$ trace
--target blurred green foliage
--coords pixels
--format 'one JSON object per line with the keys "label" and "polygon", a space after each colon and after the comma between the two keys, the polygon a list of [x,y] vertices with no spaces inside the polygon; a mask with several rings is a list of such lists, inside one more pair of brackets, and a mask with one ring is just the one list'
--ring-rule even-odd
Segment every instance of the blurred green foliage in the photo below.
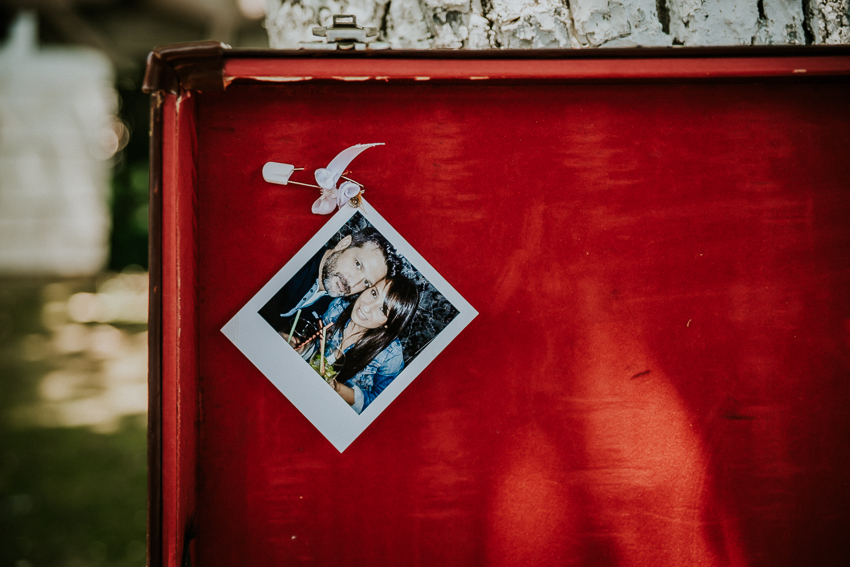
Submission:
{"label": "blurred green foliage", "polygon": [[[146,427],[141,416],[125,417],[115,432],[97,433],[86,427],[46,427],[22,424],[14,417],[16,408],[37,402],[40,396],[39,385],[45,373],[72,363],[80,363],[79,356],[28,356],[28,345],[48,342],[51,336],[42,321],[43,293],[49,281],[0,280],[0,445],[0,567],[80,566],[138,567],[145,564],[146,502]],[[93,291],[94,282],[91,278],[64,283],[79,291]]]}
{"label": "blurred green foliage", "polygon": [[[81,566],[138,567],[145,564],[146,506],[146,426],[140,415],[124,418],[116,432],[102,433],[83,427],[56,427],[26,426],[13,419],[15,409],[38,401],[40,380],[48,372],[80,360],[24,356],[28,342],[47,343],[51,337],[42,320],[43,292],[49,281],[0,279],[0,462],[0,567]],[[127,145],[115,157],[110,203],[112,218],[111,249],[107,268],[115,272],[132,265],[148,268],[148,206],[149,96],[141,92],[142,66],[138,72],[125,72],[117,78],[116,86],[120,99],[120,117],[130,133]],[[64,282],[79,291],[94,291],[95,278]]]}
{"label": "blurred green foliage", "polygon": [[145,499],[146,481],[144,448],[146,435],[144,427],[130,420],[116,433],[106,435],[94,433],[82,428],[39,428],[10,430],[7,426],[0,429],[3,449],[0,455],[0,493],[4,494],[0,525],[0,565],[28,566],[77,565],[142,566],[145,558]]}
{"label": "blurred green foliage", "polygon": [[123,121],[129,132],[129,141],[125,147],[115,158],[111,191],[112,232],[110,242],[109,270],[119,271],[130,265],[136,265],[148,269],[149,155],[149,118],[150,114],[149,95],[141,92],[142,70],[135,73],[125,72],[117,77],[116,86],[120,101],[119,118]]}

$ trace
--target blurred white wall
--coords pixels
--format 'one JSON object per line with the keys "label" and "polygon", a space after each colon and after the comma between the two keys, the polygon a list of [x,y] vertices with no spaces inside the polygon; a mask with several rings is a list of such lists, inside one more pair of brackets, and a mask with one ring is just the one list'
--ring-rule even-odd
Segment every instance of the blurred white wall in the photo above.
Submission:
{"label": "blurred white wall", "polygon": [[108,256],[109,220],[108,203],[111,157],[126,142],[127,130],[115,117],[118,101],[113,85],[112,65],[105,56],[91,49],[65,47],[40,49],[37,44],[36,18],[24,13],[14,24],[6,44],[0,47],[0,275],[84,275],[98,273],[104,266]]}

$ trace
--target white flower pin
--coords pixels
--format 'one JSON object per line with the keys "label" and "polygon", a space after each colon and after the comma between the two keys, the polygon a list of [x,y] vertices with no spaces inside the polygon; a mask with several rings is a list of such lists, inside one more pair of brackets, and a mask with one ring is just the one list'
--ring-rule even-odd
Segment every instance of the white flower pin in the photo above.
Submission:
{"label": "white flower pin", "polygon": [[[314,175],[318,186],[289,180],[292,173],[303,168],[295,168],[293,165],[273,162],[266,163],[263,168],[263,177],[267,182],[286,185],[291,183],[320,189],[322,195],[312,204],[312,213],[317,214],[330,214],[336,207],[340,208],[347,203],[355,207],[359,205],[360,197],[364,190],[363,185],[343,175],[347,167],[356,156],[366,149],[383,143],[360,144],[349,147],[341,152],[324,168],[315,169]],[[337,188],[340,179],[346,180]]]}

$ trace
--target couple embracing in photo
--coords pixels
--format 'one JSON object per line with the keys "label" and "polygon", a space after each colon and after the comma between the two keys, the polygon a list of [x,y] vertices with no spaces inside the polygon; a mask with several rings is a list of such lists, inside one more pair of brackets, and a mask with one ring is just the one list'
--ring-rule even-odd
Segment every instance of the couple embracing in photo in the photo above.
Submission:
{"label": "couple embracing in photo", "polygon": [[322,247],[306,265],[259,311],[260,315],[312,364],[341,397],[359,414],[371,403],[405,367],[400,335],[413,319],[419,305],[419,292],[415,283],[403,274],[403,263],[390,243],[375,228],[367,227],[342,238],[333,248]]}

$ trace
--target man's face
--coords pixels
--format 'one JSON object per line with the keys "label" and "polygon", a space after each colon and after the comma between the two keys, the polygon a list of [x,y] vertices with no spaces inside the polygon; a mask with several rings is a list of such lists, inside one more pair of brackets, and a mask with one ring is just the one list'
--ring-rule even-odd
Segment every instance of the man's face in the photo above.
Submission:
{"label": "man's face", "polygon": [[322,283],[329,296],[334,297],[346,296],[359,293],[386,277],[387,270],[386,263],[382,252],[377,246],[371,243],[367,243],[361,248],[348,247],[342,250],[336,250],[329,255],[322,269]]}

